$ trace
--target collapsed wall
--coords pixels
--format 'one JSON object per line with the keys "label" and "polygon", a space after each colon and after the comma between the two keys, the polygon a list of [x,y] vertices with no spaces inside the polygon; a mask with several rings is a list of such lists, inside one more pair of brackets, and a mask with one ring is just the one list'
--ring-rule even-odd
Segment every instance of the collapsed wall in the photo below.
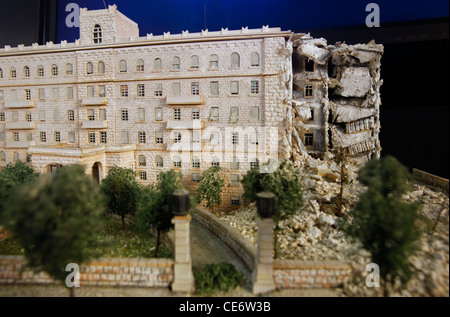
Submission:
{"label": "collapsed wall", "polygon": [[282,156],[287,157],[298,164],[308,156],[322,158],[324,154],[342,148],[349,158],[356,163],[363,163],[373,158],[379,158],[381,149],[379,140],[380,124],[380,87],[382,83],[380,76],[380,62],[383,51],[383,46],[372,42],[365,44],[348,45],[344,43],[338,43],[329,46],[324,38],[315,39],[308,34],[297,34],[289,40],[287,47],[292,49],[292,71],[291,76],[283,76],[292,82],[292,93],[285,97],[291,101],[286,103],[287,108],[285,135],[281,144]]}

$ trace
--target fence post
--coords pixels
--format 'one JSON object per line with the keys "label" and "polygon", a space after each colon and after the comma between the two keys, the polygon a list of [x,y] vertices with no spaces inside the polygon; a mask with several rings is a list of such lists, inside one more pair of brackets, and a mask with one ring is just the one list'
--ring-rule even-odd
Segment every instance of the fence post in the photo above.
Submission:
{"label": "fence post", "polygon": [[273,233],[274,222],[272,217],[274,212],[275,204],[275,194],[267,192],[257,193],[257,211],[258,215],[257,220],[258,226],[257,249],[255,268],[253,272],[253,294],[259,294],[266,293],[275,290],[275,285],[273,275],[273,243],[274,231]]}
{"label": "fence post", "polygon": [[189,214],[190,205],[188,192],[185,190],[176,190],[173,195],[173,207],[174,215],[172,222],[175,227],[175,241],[174,246],[175,252],[174,275],[174,280],[172,284],[172,291],[177,292],[194,292],[194,280],[192,272],[192,264],[190,246],[190,225],[191,217]]}

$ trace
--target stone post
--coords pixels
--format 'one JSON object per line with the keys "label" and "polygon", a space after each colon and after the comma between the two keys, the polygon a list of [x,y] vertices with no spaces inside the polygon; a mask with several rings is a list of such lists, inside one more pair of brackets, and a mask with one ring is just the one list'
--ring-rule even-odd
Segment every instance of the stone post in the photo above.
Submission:
{"label": "stone post", "polygon": [[274,210],[274,204],[275,194],[265,192],[257,194],[257,207],[258,215],[257,222],[258,226],[257,249],[255,268],[253,274],[253,294],[259,294],[266,293],[275,290],[275,285],[273,275],[273,245],[274,231],[273,233],[274,222],[272,218]]}
{"label": "stone post", "polygon": [[192,272],[192,265],[190,245],[190,226],[191,216],[188,214],[189,210],[189,197],[187,191],[183,190],[175,190],[173,197],[174,197],[173,204],[175,217],[171,220],[175,227],[175,252],[174,275],[174,280],[172,284],[172,291],[177,292],[190,292],[194,291],[194,280]]}

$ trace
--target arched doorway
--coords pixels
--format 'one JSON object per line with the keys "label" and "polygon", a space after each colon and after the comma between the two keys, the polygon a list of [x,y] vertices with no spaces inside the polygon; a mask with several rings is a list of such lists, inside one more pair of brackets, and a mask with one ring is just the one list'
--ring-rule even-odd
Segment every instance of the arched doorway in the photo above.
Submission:
{"label": "arched doorway", "polygon": [[101,164],[102,163],[97,162],[92,166],[92,176],[94,180],[98,183],[100,183]]}
{"label": "arched doorway", "polygon": [[49,173],[53,174],[57,172],[56,171],[62,167],[62,166],[63,165],[59,164],[54,163],[54,164],[47,165],[44,170],[45,173]]}

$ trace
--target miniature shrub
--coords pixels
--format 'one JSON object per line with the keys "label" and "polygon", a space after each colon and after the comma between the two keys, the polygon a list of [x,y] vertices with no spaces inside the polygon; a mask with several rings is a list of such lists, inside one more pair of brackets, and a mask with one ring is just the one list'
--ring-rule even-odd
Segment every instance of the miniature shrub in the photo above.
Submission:
{"label": "miniature shrub", "polygon": [[231,290],[243,284],[244,279],[243,274],[238,271],[235,266],[229,263],[220,263],[218,264],[208,264],[200,271],[195,274],[195,286],[196,290],[199,294],[206,295],[211,295],[217,291],[222,291],[226,292]]}

